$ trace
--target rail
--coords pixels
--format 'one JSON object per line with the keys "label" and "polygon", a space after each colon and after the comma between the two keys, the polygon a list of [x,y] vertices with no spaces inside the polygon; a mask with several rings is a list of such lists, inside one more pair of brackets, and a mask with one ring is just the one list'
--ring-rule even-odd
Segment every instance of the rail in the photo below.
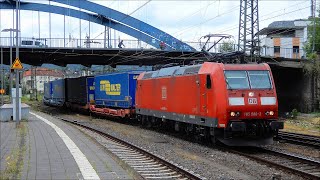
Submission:
{"label": "rail", "polygon": [[304,145],[311,146],[315,147],[320,148],[320,137],[318,136],[306,135],[302,134],[294,133],[280,131],[279,130],[277,139],[284,140],[290,142]]}
{"label": "rail", "polygon": [[139,174],[146,179],[188,179],[195,180],[206,179],[199,175],[195,174],[184,169],[178,165],[168,161],[163,158],[153,154],[145,150],[130,143],[115,137],[111,135],[89,126],[79,122],[55,116],[53,117],[81,127],[96,133],[104,137],[107,141],[107,146],[110,151],[127,164],[131,167]]}
{"label": "rail", "polygon": [[302,175],[304,177],[311,179],[316,179],[318,180],[320,177],[320,162],[312,160],[285,153],[266,149],[262,148],[255,148],[248,150],[247,148],[246,150],[240,149],[231,149],[229,148],[225,150],[227,151],[247,157],[260,162],[268,164],[272,166],[280,168],[284,170],[289,171],[298,175]]}

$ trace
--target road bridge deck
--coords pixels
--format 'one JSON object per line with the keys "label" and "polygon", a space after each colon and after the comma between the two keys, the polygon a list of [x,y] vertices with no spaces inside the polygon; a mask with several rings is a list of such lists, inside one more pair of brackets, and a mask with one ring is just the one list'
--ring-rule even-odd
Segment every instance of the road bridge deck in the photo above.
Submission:
{"label": "road bridge deck", "polygon": [[[174,63],[187,64],[195,60],[200,60],[207,61],[209,56],[205,53],[200,51],[182,51],[176,50],[172,51],[153,49],[132,49],[110,48],[96,48],[92,49],[84,48],[32,48],[20,47],[20,60],[26,64],[40,66],[45,63],[49,64],[53,64],[61,66],[65,66],[68,64],[81,64],[86,66],[97,65],[110,65],[114,67],[117,65],[153,65]],[[261,57],[262,62],[266,62],[273,65],[280,66],[287,66],[301,68],[301,62],[307,61],[300,59],[294,59],[278,57]],[[227,61],[237,58],[243,54],[240,52],[231,52],[226,54],[218,53],[211,53],[213,57],[212,59],[220,61],[224,59]],[[9,47],[3,47],[4,61],[5,64],[9,64],[9,57],[10,51]],[[13,49],[13,54],[15,53],[15,49]]]}

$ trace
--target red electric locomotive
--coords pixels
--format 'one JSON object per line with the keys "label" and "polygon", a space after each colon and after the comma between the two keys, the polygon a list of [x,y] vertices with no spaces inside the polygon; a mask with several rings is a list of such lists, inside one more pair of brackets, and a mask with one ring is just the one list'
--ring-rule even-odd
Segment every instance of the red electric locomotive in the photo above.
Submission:
{"label": "red electric locomotive", "polygon": [[194,134],[201,137],[208,137],[215,141],[217,139],[225,144],[238,146],[269,144],[272,143],[273,136],[283,127],[283,122],[278,121],[278,105],[275,86],[270,68],[267,64],[231,64],[211,63],[207,62],[203,64],[198,65],[179,67],[171,67],[149,72],[142,73],[138,78],[136,93],[136,109],[137,117],[145,124],[152,126],[158,125],[167,127],[171,127],[178,131]]}

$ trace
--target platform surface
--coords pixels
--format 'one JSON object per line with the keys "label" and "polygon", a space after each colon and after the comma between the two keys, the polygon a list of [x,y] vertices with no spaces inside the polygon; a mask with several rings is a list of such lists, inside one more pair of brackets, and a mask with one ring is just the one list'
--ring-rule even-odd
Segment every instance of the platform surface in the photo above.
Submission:
{"label": "platform surface", "polygon": [[[15,122],[0,122],[0,142],[1,146],[0,155],[1,160],[0,167],[0,179],[60,179],[86,179],[81,167],[84,164],[87,168],[91,167],[94,172],[101,179],[132,179],[132,176],[123,168],[117,164],[103,147],[90,137],[86,135],[77,128],[71,125],[56,119],[46,114],[37,112],[33,112],[47,120],[49,124],[33,115],[30,114],[29,121],[21,121],[20,128],[16,128]],[[79,154],[75,158],[71,151],[65,142],[65,136],[61,138],[61,129],[82,153],[88,161],[81,159],[80,163],[75,160]],[[58,126],[58,131],[51,126]],[[73,143],[68,141],[70,145]]]}

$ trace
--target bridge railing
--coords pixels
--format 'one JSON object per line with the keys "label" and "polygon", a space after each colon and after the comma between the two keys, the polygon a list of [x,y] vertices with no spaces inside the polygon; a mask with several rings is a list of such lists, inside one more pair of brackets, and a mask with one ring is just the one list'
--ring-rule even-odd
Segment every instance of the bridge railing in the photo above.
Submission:
{"label": "bridge railing", "polygon": [[[19,41],[19,46],[29,47],[56,48],[119,48],[118,46],[121,40],[117,39],[88,39],[66,38],[39,38],[21,37]],[[142,48],[147,49],[160,49],[160,43],[158,47],[154,47],[144,42],[137,40],[122,39],[123,43],[122,48],[131,49],[138,49]],[[224,43],[219,43],[209,51],[216,53],[223,51],[225,52],[237,50],[237,45],[233,44],[226,49],[221,47]],[[192,42],[184,42],[186,43],[196,49],[196,50],[201,51],[202,47],[203,47],[204,43],[198,42]],[[10,46],[10,37],[0,37],[0,46]],[[210,48],[213,44],[213,42],[209,42],[206,46],[206,49]],[[33,44],[26,45],[21,42],[32,41]],[[13,47],[16,41],[13,37]],[[41,44],[36,45],[35,43],[36,41]]]}
{"label": "bridge railing", "polygon": [[[22,47],[50,48],[88,48],[92,49],[99,48],[119,48],[119,44],[121,40],[117,39],[83,39],[70,38],[66,39],[62,38],[35,38],[21,37],[19,41],[19,46]],[[305,59],[305,53],[303,49],[287,48],[276,48],[272,47],[262,46],[261,49],[261,56],[278,57],[290,58],[295,59]],[[120,46],[125,49],[158,49],[161,47],[154,47],[144,42],[137,40],[122,39],[124,43]],[[216,53],[238,51],[238,44],[229,44],[219,43],[215,46],[208,52]],[[204,42],[192,42],[184,42],[186,43],[194,48],[199,52],[203,48]],[[0,37],[0,45],[10,47],[10,37]],[[205,49],[209,49],[215,42],[210,42],[206,44]],[[16,41],[13,37],[12,41],[12,45],[15,46]]]}
{"label": "bridge railing", "polygon": [[[19,46],[22,47],[26,47],[49,48],[119,48],[118,46],[121,40],[117,39],[111,39],[107,40],[103,39],[82,39],[70,38],[66,39],[62,38],[35,38],[21,37],[19,41]],[[147,49],[156,48],[144,42],[136,40],[132,40],[124,39],[123,42],[122,48],[127,48],[132,49],[143,48]],[[10,37],[0,37],[0,45],[9,47],[10,45]],[[12,38],[12,46],[15,46],[16,40],[15,38]]]}

